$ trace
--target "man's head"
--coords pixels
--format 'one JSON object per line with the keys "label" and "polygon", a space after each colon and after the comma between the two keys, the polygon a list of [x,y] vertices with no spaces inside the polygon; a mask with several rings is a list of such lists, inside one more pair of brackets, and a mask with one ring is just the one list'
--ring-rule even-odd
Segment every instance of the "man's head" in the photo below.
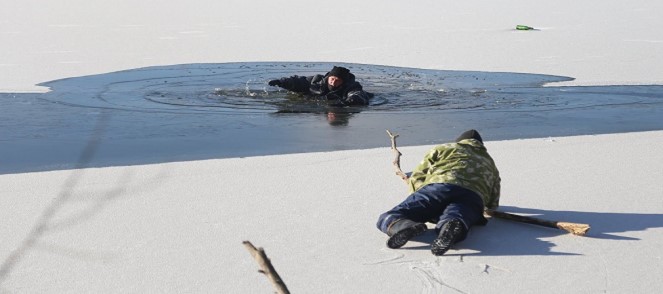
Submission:
{"label": "man's head", "polygon": [[343,83],[344,81],[349,80],[350,76],[350,72],[347,68],[334,66],[330,72],[329,71],[328,77],[327,84],[332,87],[335,88],[340,87]]}
{"label": "man's head", "polygon": [[460,142],[461,140],[468,139],[475,139],[482,143],[483,143],[483,141],[478,131],[472,129],[462,133],[456,140],[456,142]]}

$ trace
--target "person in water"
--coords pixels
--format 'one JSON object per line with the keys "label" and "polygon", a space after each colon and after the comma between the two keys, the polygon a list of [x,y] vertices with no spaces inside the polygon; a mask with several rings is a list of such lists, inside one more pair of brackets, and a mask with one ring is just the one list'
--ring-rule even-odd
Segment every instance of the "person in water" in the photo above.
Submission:
{"label": "person in water", "polygon": [[340,106],[346,106],[369,105],[369,99],[373,97],[371,93],[364,91],[360,83],[355,80],[355,77],[348,68],[335,66],[324,75],[319,74],[312,76],[300,76],[296,75],[268,81],[269,86],[277,86],[296,93],[318,97],[323,97],[334,104]]}

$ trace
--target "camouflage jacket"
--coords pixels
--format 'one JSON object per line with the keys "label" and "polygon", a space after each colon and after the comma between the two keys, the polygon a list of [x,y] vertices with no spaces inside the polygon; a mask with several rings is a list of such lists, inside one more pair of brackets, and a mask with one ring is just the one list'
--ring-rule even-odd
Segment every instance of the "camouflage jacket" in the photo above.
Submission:
{"label": "camouflage jacket", "polygon": [[499,206],[500,190],[500,178],[498,170],[493,160],[482,143],[474,139],[466,139],[459,142],[443,144],[431,149],[420,164],[414,169],[409,179],[410,190],[413,192],[428,184],[435,183],[445,183],[457,185],[473,191],[482,198],[486,207],[490,209],[495,209]]}

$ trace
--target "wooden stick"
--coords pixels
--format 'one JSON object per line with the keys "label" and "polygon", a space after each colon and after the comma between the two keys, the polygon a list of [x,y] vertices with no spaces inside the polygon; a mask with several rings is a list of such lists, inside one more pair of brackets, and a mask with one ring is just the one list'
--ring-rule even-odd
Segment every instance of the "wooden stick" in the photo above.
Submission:
{"label": "wooden stick", "polygon": [[273,267],[270,261],[267,257],[263,249],[254,247],[250,241],[243,241],[243,243],[249,252],[256,260],[261,268],[260,272],[266,275],[275,288],[278,294],[288,294],[290,293],[285,284],[280,277],[276,271]]}
{"label": "wooden stick", "polygon": [[396,175],[398,175],[407,185],[408,183],[408,177],[402,170],[400,166],[400,158],[402,154],[397,148],[396,143],[396,138],[400,135],[396,134],[392,134],[389,130],[386,130],[386,131],[390,137],[391,141],[391,148],[392,150],[395,154],[395,158],[393,162],[392,162],[394,166]]}
{"label": "wooden stick", "polygon": [[559,229],[567,231],[575,235],[583,236],[589,231],[590,227],[588,224],[574,223],[566,222],[552,221],[526,216],[518,215],[500,211],[486,209],[484,213],[490,216],[508,220],[511,220],[531,224],[542,226],[546,227]]}
{"label": "wooden stick", "polygon": [[[552,221],[531,217],[518,215],[494,210],[485,209],[484,213],[490,216],[503,219],[521,222],[531,224],[564,230],[578,236],[583,236],[590,230],[590,225],[586,224],[556,221]],[[394,150],[396,157],[393,163],[396,170],[396,174],[407,184],[409,184],[407,175],[402,170],[400,166],[400,160],[401,152],[397,149],[395,141],[398,135],[393,135],[388,129],[387,132],[390,137],[392,150]]]}

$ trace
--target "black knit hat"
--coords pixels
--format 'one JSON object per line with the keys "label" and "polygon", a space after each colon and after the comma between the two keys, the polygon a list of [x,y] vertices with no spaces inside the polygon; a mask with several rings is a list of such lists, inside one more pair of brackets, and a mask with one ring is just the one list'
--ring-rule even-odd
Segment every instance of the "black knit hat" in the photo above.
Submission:
{"label": "black knit hat", "polygon": [[347,68],[334,66],[330,72],[329,72],[328,76],[335,76],[340,78],[344,80],[347,80],[350,74],[350,72]]}
{"label": "black knit hat", "polygon": [[456,140],[456,142],[458,142],[465,139],[475,139],[482,143],[483,143],[482,139],[478,131],[472,129],[462,133]]}

